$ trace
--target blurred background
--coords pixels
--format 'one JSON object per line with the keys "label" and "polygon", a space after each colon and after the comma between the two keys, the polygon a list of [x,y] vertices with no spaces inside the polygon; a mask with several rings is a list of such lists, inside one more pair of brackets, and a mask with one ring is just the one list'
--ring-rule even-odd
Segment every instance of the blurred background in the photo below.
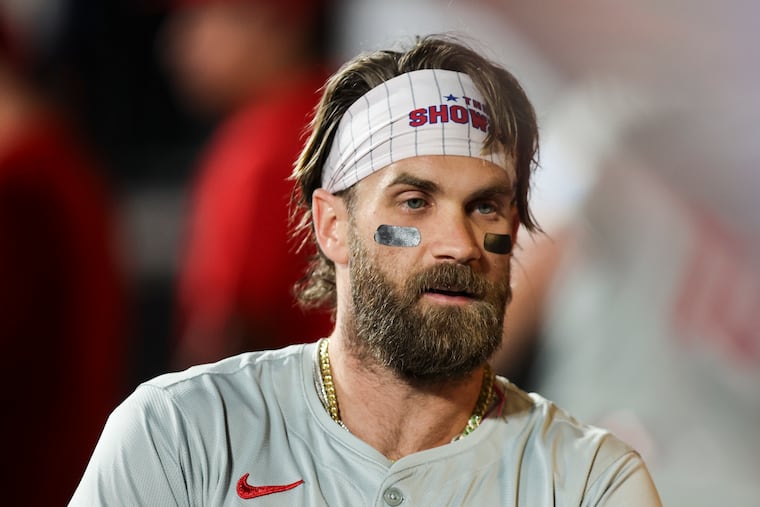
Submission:
{"label": "blurred background", "polygon": [[[609,428],[638,449],[646,460],[667,506],[758,505],[760,463],[760,178],[758,62],[760,7],[751,1],[667,0],[622,4],[595,0],[531,2],[500,0],[279,0],[0,0],[0,335],[9,354],[3,368],[5,456],[18,456],[16,471],[2,479],[25,505],[65,503],[73,490],[109,411],[140,382],[158,374],[241,351],[315,340],[331,328],[327,315],[303,315],[293,307],[287,288],[298,277],[308,251],[296,254],[287,238],[287,178],[320,83],[344,61],[360,51],[397,46],[419,34],[450,31],[513,71],[535,103],[541,128],[541,157],[532,195],[534,211],[546,234],[519,236],[514,269],[515,299],[508,312],[504,346],[494,361],[496,368],[528,390],[536,390],[583,420]],[[40,474],[60,482],[59,496],[38,486]]]}

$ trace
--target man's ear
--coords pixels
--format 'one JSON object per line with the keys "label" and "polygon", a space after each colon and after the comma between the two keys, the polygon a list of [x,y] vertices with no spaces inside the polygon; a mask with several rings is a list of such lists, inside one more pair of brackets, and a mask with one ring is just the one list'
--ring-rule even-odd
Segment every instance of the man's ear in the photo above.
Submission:
{"label": "man's ear", "polygon": [[312,213],[315,233],[317,241],[323,253],[336,264],[348,264],[347,230],[348,226],[348,215],[344,200],[340,197],[332,194],[320,188],[315,190],[312,196]]}

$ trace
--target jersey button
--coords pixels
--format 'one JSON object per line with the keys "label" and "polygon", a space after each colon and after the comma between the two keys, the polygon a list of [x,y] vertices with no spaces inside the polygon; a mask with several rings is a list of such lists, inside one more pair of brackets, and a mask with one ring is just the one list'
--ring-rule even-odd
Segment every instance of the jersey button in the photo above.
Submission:
{"label": "jersey button", "polygon": [[404,497],[399,489],[391,487],[384,491],[383,496],[384,501],[391,507],[395,507],[399,505],[404,501]]}

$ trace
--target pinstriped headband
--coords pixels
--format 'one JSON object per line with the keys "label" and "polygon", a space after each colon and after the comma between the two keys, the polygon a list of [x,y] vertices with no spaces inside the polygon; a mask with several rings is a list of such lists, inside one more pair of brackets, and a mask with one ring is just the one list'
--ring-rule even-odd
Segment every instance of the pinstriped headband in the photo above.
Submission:
{"label": "pinstriped headband", "polygon": [[426,155],[456,155],[480,158],[509,170],[504,156],[496,153],[485,153],[484,144],[489,126],[489,117],[480,93],[468,75],[448,70],[426,69],[400,75],[372,89],[348,108],[340,122],[323,170],[322,187],[332,193],[349,188],[362,179],[394,162],[407,158]]}

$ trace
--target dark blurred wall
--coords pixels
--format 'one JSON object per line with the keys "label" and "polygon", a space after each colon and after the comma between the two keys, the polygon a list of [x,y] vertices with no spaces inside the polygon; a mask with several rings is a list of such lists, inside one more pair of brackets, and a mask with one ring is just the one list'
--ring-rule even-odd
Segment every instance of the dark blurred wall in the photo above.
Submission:
{"label": "dark blurred wall", "polygon": [[186,184],[190,178],[195,158],[214,121],[194,118],[184,113],[176,101],[161,63],[161,31],[165,13],[150,2],[126,1],[71,0],[71,9],[50,84],[89,139],[104,163],[118,202],[123,234],[122,246],[132,285],[134,360],[134,384],[167,370],[176,259],[182,227]]}

